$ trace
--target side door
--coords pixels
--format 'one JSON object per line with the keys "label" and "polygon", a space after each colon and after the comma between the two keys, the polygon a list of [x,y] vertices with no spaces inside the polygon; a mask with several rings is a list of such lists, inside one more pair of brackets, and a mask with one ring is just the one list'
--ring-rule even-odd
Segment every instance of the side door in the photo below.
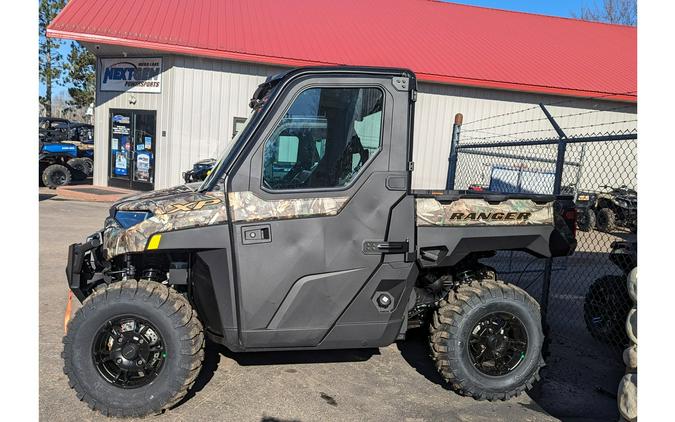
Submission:
{"label": "side door", "polygon": [[[388,227],[397,207],[412,212],[412,203],[405,200],[409,177],[406,148],[409,92],[395,89],[390,76],[349,78],[336,76],[300,80],[286,89],[284,97],[278,99],[247,157],[228,183],[228,197],[233,229],[235,260],[235,285],[238,297],[240,341],[245,349],[331,346],[334,342],[340,347],[372,346],[379,342],[391,343],[401,324],[403,305],[397,303],[411,287],[406,285],[413,265],[405,260],[412,247],[413,218],[393,230]],[[391,290],[387,310],[378,305],[374,296],[378,288]]]}

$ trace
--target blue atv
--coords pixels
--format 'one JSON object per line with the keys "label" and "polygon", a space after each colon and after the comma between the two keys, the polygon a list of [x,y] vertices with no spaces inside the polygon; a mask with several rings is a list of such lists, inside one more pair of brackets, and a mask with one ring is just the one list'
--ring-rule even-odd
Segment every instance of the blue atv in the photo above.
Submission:
{"label": "blue atv", "polygon": [[39,177],[41,184],[51,188],[68,185],[72,180],[83,180],[93,174],[93,126],[80,123],[76,123],[63,119],[40,118]]}

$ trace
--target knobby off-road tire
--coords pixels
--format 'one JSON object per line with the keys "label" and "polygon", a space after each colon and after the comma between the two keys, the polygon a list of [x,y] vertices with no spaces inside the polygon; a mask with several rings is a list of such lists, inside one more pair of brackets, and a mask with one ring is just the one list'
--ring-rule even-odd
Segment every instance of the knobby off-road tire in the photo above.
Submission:
{"label": "knobby off-road tire", "polygon": [[596,225],[596,216],[594,211],[590,208],[586,208],[580,212],[577,218],[577,226],[580,231],[588,232],[594,229]]}
{"label": "knobby off-road tire", "polygon": [[65,166],[57,164],[52,164],[45,168],[45,169],[42,173],[42,181],[44,185],[51,188],[55,188],[61,186],[65,186],[71,183],[72,176],[70,170]]}
{"label": "knobby off-road tire", "polygon": [[86,179],[88,175],[87,164],[84,158],[74,158],[70,160],[66,163],[70,166],[73,179],[76,180],[82,180]]}
{"label": "knobby off-road tire", "polygon": [[[538,303],[523,290],[515,286],[491,279],[465,285],[450,293],[433,315],[430,327],[430,344],[432,356],[438,371],[457,393],[480,400],[506,400],[530,389],[539,378],[539,371],[544,365],[542,349],[544,339]],[[477,327],[487,327],[479,324],[486,319],[491,319],[493,315],[512,316],[511,323],[520,322],[520,334],[525,333],[527,340],[522,353],[517,353],[520,358],[512,369],[503,375],[489,375],[484,373],[485,367],[479,370],[469,347],[480,348],[476,344],[475,335]],[[485,329],[478,328],[478,333]]]}
{"label": "knobby off-road tire", "polygon": [[87,176],[88,177],[93,175],[93,170],[94,164],[92,159],[88,157],[84,157],[81,159],[83,159],[85,166],[85,172]]}
{"label": "knobby off-road tire", "polygon": [[608,208],[603,208],[597,213],[596,224],[597,229],[603,232],[613,232],[616,228],[616,214],[612,209]]}
{"label": "knobby off-road tire", "polygon": [[[172,289],[156,282],[130,280],[99,286],[85,301],[68,325],[68,334],[63,338],[64,348],[62,355],[64,362],[64,372],[69,380],[69,384],[76,392],[78,398],[87,403],[90,408],[108,416],[125,417],[138,417],[159,413],[178,403],[192,386],[202,366],[205,342],[202,325],[187,299]],[[95,342],[102,329],[106,332],[107,322],[127,315],[150,323],[162,341],[165,353],[162,364],[150,382],[135,388],[123,388],[106,380],[94,358]]]}
{"label": "knobby off-road tire", "polygon": [[594,281],[589,288],[584,301],[584,320],[589,333],[596,339],[602,342],[621,347],[628,345],[628,338],[624,328],[627,316],[633,304],[626,285],[626,277],[617,275],[605,275]]}

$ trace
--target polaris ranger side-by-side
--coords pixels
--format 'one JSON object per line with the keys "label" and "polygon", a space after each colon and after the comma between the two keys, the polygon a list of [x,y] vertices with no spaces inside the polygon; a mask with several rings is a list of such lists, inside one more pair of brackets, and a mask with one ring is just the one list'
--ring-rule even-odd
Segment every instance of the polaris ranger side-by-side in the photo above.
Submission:
{"label": "polaris ranger side-by-side", "polygon": [[295,69],[269,79],[256,90],[250,104],[252,112],[245,126],[203,183],[185,185],[126,198],[113,205],[101,231],[70,247],[66,272],[70,288],[83,305],[69,322],[64,340],[64,370],[80,398],[104,414],[118,416],[145,415],[169,408],[183,398],[200,371],[206,337],[236,352],[381,347],[403,339],[410,328],[428,326],[431,354],[441,375],[458,393],[488,400],[508,399],[533,386],[541,367],[543,337],[539,306],[523,289],[500,281],[494,270],[478,261],[501,250],[523,250],[540,257],[565,256],[575,250],[575,209],[571,197],[492,193],[476,191],[411,191],[413,118],[416,93],[415,74],[403,69],[327,67]]}

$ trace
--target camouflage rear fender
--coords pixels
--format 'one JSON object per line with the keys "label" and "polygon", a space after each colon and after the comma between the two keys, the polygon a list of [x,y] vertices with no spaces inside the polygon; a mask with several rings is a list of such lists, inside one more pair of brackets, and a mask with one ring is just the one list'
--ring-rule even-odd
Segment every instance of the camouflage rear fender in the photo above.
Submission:
{"label": "camouflage rear fender", "polygon": [[465,198],[446,203],[442,203],[433,198],[417,198],[416,203],[416,226],[501,226],[524,225],[553,225],[553,212],[552,203],[538,204],[528,199],[510,199],[494,205],[489,203],[482,199]]}

